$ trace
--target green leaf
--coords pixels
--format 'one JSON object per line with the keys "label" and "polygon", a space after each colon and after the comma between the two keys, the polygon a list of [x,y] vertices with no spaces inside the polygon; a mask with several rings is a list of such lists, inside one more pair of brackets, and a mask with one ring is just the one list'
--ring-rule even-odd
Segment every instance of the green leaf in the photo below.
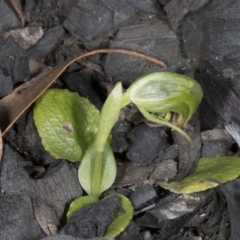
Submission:
{"label": "green leaf", "polygon": [[120,194],[117,194],[117,195],[120,199],[120,205],[119,207],[120,209],[113,221],[110,223],[104,236],[105,238],[109,237],[110,239],[111,237],[113,238],[115,237],[123,231],[129,224],[133,216],[133,208],[131,203],[128,198]]}
{"label": "green leaf", "polygon": [[[97,197],[104,191],[110,187],[113,183],[115,179],[116,175],[116,164],[114,156],[110,147],[108,143],[106,144],[103,152],[99,153],[96,146],[95,141],[85,153],[78,171],[78,175],[79,181],[84,190],[90,195]],[[94,172],[95,165],[98,161],[101,162],[101,166],[100,171]],[[94,174],[99,174],[99,180],[96,184]]]}
{"label": "green leaf", "polygon": [[54,89],[50,89],[43,94],[36,103],[34,109],[34,120],[36,125],[44,147],[52,156],[59,159],[64,158],[74,162],[75,161],[80,161],[83,155],[96,136],[100,115],[97,109],[85,98],[81,97],[76,93],[71,92],[67,90]]}
{"label": "green leaf", "polygon": [[82,196],[84,197],[80,197],[76,199],[70,204],[67,214],[67,218],[68,222],[69,220],[73,214],[81,209],[86,206],[90,204],[95,203],[99,201],[98,198],[97,198],[93,196]]}
{"label": "green leaf", "polygon": [[111,93],[108,97],[102,109],[99,124],[98,131],[94,143],[89,147],[82,160],[78,173],[79,180],[81,185],[88,194],[98,197],[101,193],[110,187],[114,181],[116,176],[116,165],[114,157],[111,149],[107,140],[110,134],[111,129],[118,120],[121,107],[122,93],[122,87],[121,83],[117,83]]}
{"label": "green leaf", "polygon": [[101,111],[101,114],[99,123],[98,132],[96,136],[97,145],[99,150],[103,149],[104,146],[110,134],[111,130],[116,123],[118,121],[121,107],[122,99],[122,86],[121,82],[118,82],[106,100]]}
{"label": "green leaf", "polygon": [[195,169],[187,176],[183,179],[177,182],[165,183],[160,183],[160,186],[173,192],[178,193],[184,194],[197,192],[206,190],[214,187],[218,185],[218,183],[224,183],[232,180],[240,176],[240,157],[222,157],[202,158],[197,161]]}

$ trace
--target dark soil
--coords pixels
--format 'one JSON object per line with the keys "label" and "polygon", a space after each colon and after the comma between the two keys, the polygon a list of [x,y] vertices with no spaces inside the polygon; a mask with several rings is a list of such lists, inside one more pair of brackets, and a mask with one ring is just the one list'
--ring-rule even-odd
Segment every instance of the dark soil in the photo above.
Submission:
{"label": "dark soil", "polygon": [[[226,156],[240,155],[240,80],[240,2],[236,0],[221,1],[217,0],[131,0],[85,0],[13,1],[1,0],[0,5],[0,96],[1,100],[22,83],[29,81],[46,67],[53,67],[78,54],[94,49],[115,47],[138,51],[162,60],[166,63],[167,68],[163,69],[145,60],[130,56],[115,54],[101,54],[76,62],[69,67],[53,85],[54,88],[66,88],[88,98],[97,108],[101,108],[109,92],[117,81],[121,81],[126,89],[138,77],[144,74],[159,71],[167,71],[180,73],[193,77],[203,86],[204,98],[199,109],[184,128],[195,143],[189,144],[178,134],[163,126],[157,126],[150,123],[132,106],[122,110],[120,119],[113,129],[111,145],[116,157],[118,171],[115,183],[107,192],[121,193],[130,199],[134,207],[134,217],[130,224],[116,239],[121,240],[161,240],[194,240],[207,239],[216,240],[240,240],[240,190],[240,183],[239,179],[206,191],[187,195],[178,195],[160,188],[156,182],[167,180],[179,180],[186,176],[193,168],[196,161],[201,157]],[[7,240],[100,239],[117,210],[118,197],[109,198],[80,211],[66,224],[66,212],[72,200],[84,194],[78,181],[77,174],[78,164],[71,163],[66,160],[57,160],[44,150],[33,120],[31,106],[3,137],[4,146],[0,172],[1,193],[0,198],[0,239]],[[11,2],[20,3],[13,6]]]}

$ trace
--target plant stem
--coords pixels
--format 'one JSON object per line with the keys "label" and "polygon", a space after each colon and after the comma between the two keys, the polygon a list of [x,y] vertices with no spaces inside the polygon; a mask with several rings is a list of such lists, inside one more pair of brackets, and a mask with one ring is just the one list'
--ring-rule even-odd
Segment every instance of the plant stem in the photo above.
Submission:
{"label": "plant stem", "polygon": [[102,174],[102,165],[103,155],[104,157],[103,151],[97,151],[95,156],[95,160],[93,176],[91,190],[91,195],[94,196],[99,197],[100,193],[101,194],[100,190]]}
{"label": "plant stem", "polygon": [[102,172],[104,162],[104,158],[107,157],[107,154],[104,154],[108,145],[107,141],[110,134],[112,128],[118,120],[121,107],[122,97],[122,86],[121,82],[118,82],[108,97],[102,109],[101,114],[98,130],[95,140],[94,146],[96,150],[93,166],[93,177],[92,181],[91,192],[94,196],[98,196],[101,192],[100,193],[101,188]]}

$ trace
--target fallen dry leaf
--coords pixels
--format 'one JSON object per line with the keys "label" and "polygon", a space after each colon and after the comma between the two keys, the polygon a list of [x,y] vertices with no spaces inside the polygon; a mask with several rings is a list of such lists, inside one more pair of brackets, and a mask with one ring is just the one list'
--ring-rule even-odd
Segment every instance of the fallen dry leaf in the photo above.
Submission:
{"label": "fallen dry leaf", "polygon": [[64,72],[68,66],[72,64],[75,61],[91,56],[95,54],[104,53],[117,53],[135,56],[139,57],[154,63],[164,68],[166,67],[163,61],[157,59],[144,54],[129,50],[121,49],[98,49],[79,55],[68,60],[50,70],[45,71],[36,77],[18,87],[10,94],[1,100],[0,101],[0,127],[2,130],[2,135],[4,135],[17,120],[26,109],[31,106],[31,104],[35,102],[37,98],[41,96],[48,87]]}

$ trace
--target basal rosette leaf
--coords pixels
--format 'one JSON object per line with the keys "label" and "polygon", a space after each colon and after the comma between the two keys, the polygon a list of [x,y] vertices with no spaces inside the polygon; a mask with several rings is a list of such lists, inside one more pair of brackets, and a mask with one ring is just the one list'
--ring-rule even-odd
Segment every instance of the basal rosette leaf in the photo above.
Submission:
{"label": "basal rosette leaf", "polygon": [[[114,156],[110,147],[108,143],[105,144],[104,152],[100,153],[97,151],[97,147],[95,143],[93,143],[86,152],[83,158],[80,166],[78,171],[78,175],[79,181],[84,190],[90,195],[97,197],[104,191],[110,187],[113,183],[115,179],[116,175],[116,164]],[[98,161],[102,162],[101,163],[101,168],[96,172],[94,171]],[[96,173],[97,175],[98,182],[96,182]]]}
{"label": "basal rosette leaf", "polygon": [[120,194],[116,194],[120,199],[120,203],[119,210],[116,217],[114,219],[108,226],[107,230],[104,236],[106,238],[113,238],[120,234],[129,224],[133,216],[133,208],[131,203],[129,199],[124,196]]}
{"label": "basal rosette leaf", "polygon": [[74,201],[70,204],[67,214],[67,220],[69,220],[73,214],[81,209],[86,206],[90,204],[95,203],[99,201],[99,199],[93,196],[81,196],[81,197],[74,199]]}
{"label": "basal rosette leaf", "polygon": [[36,103],[34,109],[34,119],[37,129],[42,140],[42,143],[45,149],[54,157],[60,159],[64,158],[74,162],[75,161],[80,161],[83,155],[92,142],[93,142],[97,132],[100,115],[95,106],[90,103],[88,99],[81,97],[76,93],[71,92],[67,90],[53,89],[48,89],[39,99]]}
{"label": "basal rosette leaf", "polygon": [[197,192],[206,190],[215,187],[220,183],[224,183],[232,180],[240,176],[240,157],[230,156],[232,157],[220,157],[202,158],[198,160],[194,169],[190,174],[183,179],[177,182],[165,183],[160,183],[160,186],[173,192],[178,193],[184,194]]}

